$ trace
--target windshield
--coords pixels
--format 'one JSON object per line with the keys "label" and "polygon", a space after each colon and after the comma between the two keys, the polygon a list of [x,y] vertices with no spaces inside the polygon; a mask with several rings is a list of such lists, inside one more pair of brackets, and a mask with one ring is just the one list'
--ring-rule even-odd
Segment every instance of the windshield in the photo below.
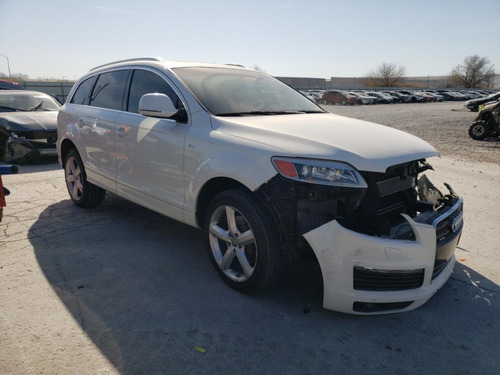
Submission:
{"label": "windshield", "polygon": [[48,95],[41,93],[14,93],[7,91],[0,93],[0,112],[31,111],[56,111],[60,109],[60,105],[52,98]]}
{"label": "windshield", "polygon": [[298,113],[320,113],[324,112],[320,107],[313,103],[303,95],[293,89],[282,82],[261,72],[227,68],[197,68],[190,67],[188,68],[175,68],[174,71],[208,111],[215,115],[225,116],[244,115],[268,115]]}

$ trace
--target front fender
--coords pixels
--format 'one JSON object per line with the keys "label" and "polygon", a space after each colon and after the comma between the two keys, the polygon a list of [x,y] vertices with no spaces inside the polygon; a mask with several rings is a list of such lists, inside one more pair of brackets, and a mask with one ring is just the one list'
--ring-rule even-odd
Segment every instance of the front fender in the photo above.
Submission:
{"label": "front fender", "polygon": [[277,174],[270,158],[276,154],[276,149],[247,140],[213,131],[211,135],[211,143],[198,143],[188,140],[186,142],[185,164],[186,192],[185,210],[189,213],[194,213],[198,196],[204,185],[214,178],[230,178],[245,186],[250,190],[254,191]]}

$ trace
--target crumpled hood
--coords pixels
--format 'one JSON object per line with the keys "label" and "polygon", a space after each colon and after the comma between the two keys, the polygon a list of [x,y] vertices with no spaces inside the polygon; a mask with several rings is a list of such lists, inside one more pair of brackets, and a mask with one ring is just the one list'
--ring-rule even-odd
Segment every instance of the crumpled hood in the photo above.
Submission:
{"label": "crumpled hood", "polygon": [[24,132],[39,131],[43,130],[48,131],[57,131],[57,117],[58,111],[37,111],[35,112],[14,112],[0,113],[0,129],[8,131],[15,131]]}
{"label": "crumpled hood", "polygon": [[415,136],[386,126],[327,113],[311,114],[235,117],[212,117],[212,125],[215,130],[226,134],[247,139],[276,148],[276,155],[315,158],[342,161],[350,164],[361,171],[385,172],[388,167],[398,164],[438,155],[437,151],[429,144],[423,140]]}

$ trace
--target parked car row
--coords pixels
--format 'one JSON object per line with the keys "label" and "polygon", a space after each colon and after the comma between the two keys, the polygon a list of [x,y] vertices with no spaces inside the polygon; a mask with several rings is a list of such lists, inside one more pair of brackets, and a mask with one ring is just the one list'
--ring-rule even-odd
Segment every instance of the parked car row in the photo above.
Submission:
{"label": "parked car row", "polygon": [[411,103],[434,102],[466,100],[480,100],[490,94],[488,92],[476,91],[427,90],[350,90],[352,91],[344,90],[331,89],[327,90],[314,90],[302,91],[309,99],[319,104],[340,104],[344,105],[363,104],[370,104]]}

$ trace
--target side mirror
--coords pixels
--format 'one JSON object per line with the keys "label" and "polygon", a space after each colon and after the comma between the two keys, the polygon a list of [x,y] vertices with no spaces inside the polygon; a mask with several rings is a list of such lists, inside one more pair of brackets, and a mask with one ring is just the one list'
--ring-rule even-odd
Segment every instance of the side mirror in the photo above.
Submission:
{"label": "side mirror", "polygon": [[159,93],[150,93],[142,96],[139,103],[139,113],[145,116],[161,118],[166,118],[173,119],[177,121],[184,122],[187,120],[186,111],[183,109],[177,110],[171,100],[167,95]]}

